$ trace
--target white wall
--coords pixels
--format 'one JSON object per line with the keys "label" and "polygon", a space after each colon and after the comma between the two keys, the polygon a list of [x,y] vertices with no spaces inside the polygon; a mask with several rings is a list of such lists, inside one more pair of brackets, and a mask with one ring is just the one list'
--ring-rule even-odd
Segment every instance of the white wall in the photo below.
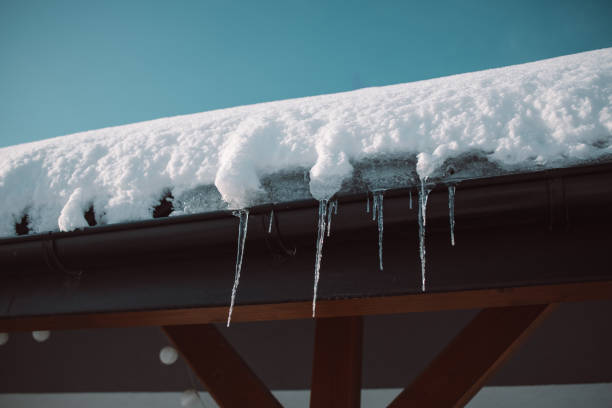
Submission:
{"label": "white wall", "polygon": [[[469,403],[468,408],[515,408],[572,408],[576,407],[605,408],[612,407],[612,383],[603,384],[556,385],[497,387],[486,387]],[[45,394],[0,394],[0,406],[14,408],[123,408],[181,408],[181,393],[168,392],[146,393],[67,393]],[[362,407],[372,408],[385,407],[399,393],[401,389],[370,389],[362,391]],[[300,390],[296,391],[279,391],[274,393],[285,408],[297,408],[308,407],[309,391]],[[212,408],[217,406],[206,392],[201,394],[205,408]],[[197,404],[188,404],[187,408],[203,407]]]}

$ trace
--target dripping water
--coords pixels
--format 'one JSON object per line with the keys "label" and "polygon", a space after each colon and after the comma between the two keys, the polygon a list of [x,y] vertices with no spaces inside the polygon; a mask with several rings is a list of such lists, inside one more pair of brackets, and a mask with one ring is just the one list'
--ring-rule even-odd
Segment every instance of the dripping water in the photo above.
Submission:
{"label": "dripping water", "polygon": [[430,189],[426,188],[424,178],[421,181],[421,186],[419,192],[418,225],[419,223],[419,248],[421,264],[422,291],[426,291],[426,276],[425,274],[426,266],[425,229],[426,225],[426,211],[427,201]]}
{"label": "dripping water", "polygon": [[316,253],[314,275],[313,301],[312,306],[313,318],[315,317],[317,293],[319,279],[323,245],[326,232],[326,227],[328,222],[331,222],[331,218],[330,214],[333,208],[338,205],[326,200],[319,201],[318,220],[318,227],[316,247]]}
{"label": "dripping water", "polygon": [[373,192],[373,220],[377,220],[378,232],[378,238],[379,260],[379,267],[382,272],[383,268],[383,204],[384,190],[378,190]]}
{"label": "dripping water", "polygon": [[272,209],[270,213],[269,220],[268,230],[268,234],[270,234],[272,233],[272,229],[274,216],[274,210]]}
{"label": "dripping water", "polygon": [[454,232],[455,222],[454,211],[455,191],[456,189],[454,185],[448,185],[448,197],[449,215],[450,231],[451,245],[455,247],[455,239]]}
{"label": "dripping water", "polygon": [[237,245],[237,253],[235,271],[235,277],[231,295],[230,307],[227,322],[227,327],[229,327],[234,306],[237,289],[239,283],[241,268],[242,267],[246,235],[247,235],[248,219],[249,213],[248,209],[241,209],[243,210],[236,211],[232,214],[240,218]]}

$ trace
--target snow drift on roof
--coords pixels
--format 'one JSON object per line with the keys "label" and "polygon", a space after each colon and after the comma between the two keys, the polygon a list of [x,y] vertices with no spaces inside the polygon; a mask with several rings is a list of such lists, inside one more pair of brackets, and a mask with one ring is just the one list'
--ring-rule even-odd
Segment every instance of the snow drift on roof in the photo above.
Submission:
{"label": "snow drift on roof", "polygon": [[161,197],[171,194],[180,213],[200,212],[303,198],[310,194],[317,199],[327,199],[358,177],[364,189],[403,187],[418,182],[418,178],[443,179],[449,166],[466,178],[506,171],[526,171],[544,167],[561,167],[608,156],[612,151],[612,48],[525,64],[411,83],[199,113],[86,132],[0,149],[0,236],[15,235],[15,225],[27,214],[31,232],[75,229],[89,225],[83,214],[93,207],[97,223],[113,223],[150,218]]}

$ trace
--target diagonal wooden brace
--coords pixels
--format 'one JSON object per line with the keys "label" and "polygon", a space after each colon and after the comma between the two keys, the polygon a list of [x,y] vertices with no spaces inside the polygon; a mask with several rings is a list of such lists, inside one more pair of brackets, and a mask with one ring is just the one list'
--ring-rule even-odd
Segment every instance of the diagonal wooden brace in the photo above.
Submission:
{"label": "diagonal wooden brace", "polygon": [[417,378],[414,382],[401,392],[389,406],[393,408],[410,407],[463,407],[478,392],[489,378],[545,318],[553,309],[555,305],[516,306],[484,309],[460,332]]}
{"label": "diagonal wooden brace", "polygon": [[281,405],[262,382],[257,377],[217,329],[211,324],[166,326],[163,329],[171,341],[221,408],[267,407],[281,407]]}

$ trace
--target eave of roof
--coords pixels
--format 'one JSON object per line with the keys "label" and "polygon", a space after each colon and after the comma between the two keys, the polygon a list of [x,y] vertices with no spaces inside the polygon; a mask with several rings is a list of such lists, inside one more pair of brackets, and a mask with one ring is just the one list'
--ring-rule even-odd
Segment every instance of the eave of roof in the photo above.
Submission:
{"label": "eave of roof", "polygon": [[[18,237],[0,240],[1,287],[0,292],[0,317],[34,316],[50,314],[218,306],[227,305],[232,282],[238,220],[225,211],[213,213],[89,228],[79,231]],[[608,215],[612,200],[612,164],[598,165],[466,181],[459,184],[456,197],[457,247],[450,247],[448,236],[448,204],[446,186],[437,186],[430,194],[427,229],[427,270],[431,292],[612,279],[612,273],[606,265],[611,221]],[[409,189],[398,189],[385,192],[385,271],[377,271],[377,236],[375,223],[365,211],[365,194],[340,196],[338,216],[333,219],[332,234],[324,246],[320,298],[327,299],[420,293],[420,275],[416,221],[418,211],[409,209]],[[241,304],[273,303],[308,300],[311,296],[316,230],[316,201],[309,200],[273,206],[252,207],[243,275],[237,301]],[[267,233],[268,217],[273,208],[275,215],[273,234]]]}

